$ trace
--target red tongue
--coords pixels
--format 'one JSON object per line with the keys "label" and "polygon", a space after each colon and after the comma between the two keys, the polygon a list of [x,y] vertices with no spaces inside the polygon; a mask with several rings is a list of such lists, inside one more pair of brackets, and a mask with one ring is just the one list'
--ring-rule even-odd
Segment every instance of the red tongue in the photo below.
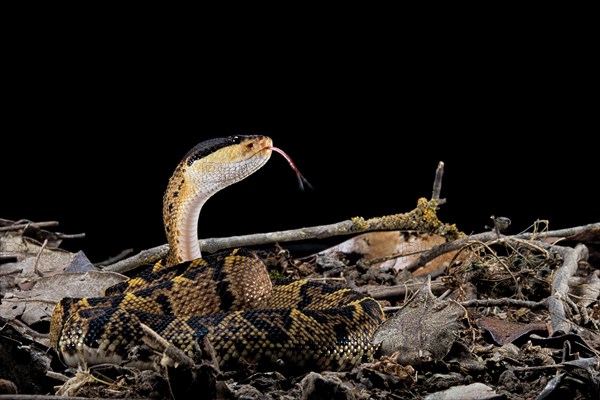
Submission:
{"label": "red tongue", "polygon": [[305,186],[313,190],[313,188],[309,182],[305,179],[296,166],[291,157],[287,155],[284,151],[276,147],[272,146],[267,146],[262,150],[269,150],[274,151],[282,155],[288,162],[290,166],[295,172],[297,177],[300,190],[304,190]]}

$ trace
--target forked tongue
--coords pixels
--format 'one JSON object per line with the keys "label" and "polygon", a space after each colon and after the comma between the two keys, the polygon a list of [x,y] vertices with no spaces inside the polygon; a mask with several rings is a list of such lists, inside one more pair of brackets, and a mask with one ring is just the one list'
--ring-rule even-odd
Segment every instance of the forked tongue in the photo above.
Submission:
{"label": "forked tongue", "polygon": [[295,173],[297,178],[299,187],[302,192],[306,188],[313,189],[312,185],[302,175],[290,156],[289,156],[282,150],[276,147],[272,146],[267,146],[262,150],[269,150],[274,151],[282,155],[287,161]]}

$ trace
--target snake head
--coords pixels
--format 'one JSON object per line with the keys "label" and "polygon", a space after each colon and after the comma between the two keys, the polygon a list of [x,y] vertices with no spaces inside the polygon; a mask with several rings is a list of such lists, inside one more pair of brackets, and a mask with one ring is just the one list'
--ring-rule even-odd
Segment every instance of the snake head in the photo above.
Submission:
{"label": "snake head", "polygon": [[269,159],[271,155],[272,139],[266,136],[245,136],[238,135],[208,140],[198,144],[186,154],[181,164],[183,176],[189,179],[191,184],[206,191],[211,191],[215,192],[244,179],[264,165]]}
{"label": "snake head", "polygon": [[244,179],[262,167],[270,158],[272,151],[272,139],[266,136],[231,136],[222,138],[211,139],[200,143],[190,150],[179,164],[171,178],[163,199],[163,221],[171,250],[167,258],[167,265],[196,259],[201,257],[200,249],[198,245],[197,230],[198,219],[202,206],[212,195],[229,186]]}

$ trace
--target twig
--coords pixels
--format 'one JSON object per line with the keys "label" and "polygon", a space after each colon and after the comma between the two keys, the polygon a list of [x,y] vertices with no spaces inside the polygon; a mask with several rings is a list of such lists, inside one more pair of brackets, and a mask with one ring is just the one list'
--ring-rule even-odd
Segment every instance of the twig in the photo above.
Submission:
{"label": "twig", "polygon": [[600,228],[600,222],[576,227],[567,228],[553,231],[548,231],[541,233],[522,233],[515,235],[515,237],[523,239],[553,237],[566,237],[575,235],[580,233],[584,231],[596,228]]}
{"label": "twig", "polygon": [[118,261],[122,260],[134,252],[134,248],[127,248],[129,249],[125,249],[116,255],[109,258],[103,261],[94,264],[95,267],[109,265],[117,262]]}
{"label": "twig", "polygon": [[57,226],[59,225],[59,221],[47,221],[43,222],[33,222],[17,224],[5,226],[1,226],[0,228],[0,232],[7,231],[12,231],[22,229],[29,227],[37,227],[37,228]]}
{"label": "twig", "polygon": [[[600,228],[600,223],[595,223],[582,226],[541,233],[525,233],[509,236],[498,236],[495,231],[484,232],[463,237],[454,241],[437,245],[422,253],[418,259],[414,261],[406,267],[406,271],[413,271],[425,265],[429,262],[442,255],[461,248],[471,241],[478,241],[485,242],[502,238],[511,240],[518,239],[540,239],[546,237],[560,237],[571,236],[593,228]],[[545,248],[557,247],[550,243],[540,242],[539,240],[534,242],[535,245]]]}
{"label": "twig", "polygon": [[[7,320],[5,325],[8,325],[23,336],[25,337],[29,336],[29,338],[44,339],[49,339],[49,334],[40,333],[31,328],[25,323],[18,319],[13,319],[11,320]],[[55,302],[40,300],[40,302],[51,303],[55,304]],[[13,300],[11,299],[5,299],[2,301]],[[37,339],[36,342],[41,343]]]}
{"label": "twig", "polygon": [[545,299],[537,302],[533,301],[522,300],[506,298],[501,298],[499,299],[474,299],[466,301],[460,302],[460,306],[461,305],[466,308],[469,307],[488,307],[503,306],[526,307],[531,309],[544,308],[547,304],[549,299]]}
{"label": "twig", "polygon": [[582,244],[578,244],[574,249],[556,246],[563,256],[563,265],[555,271],[552,287],[552,294],[548,299],[548,307],[551,317],[551,325],[553,330],[552,334],[558,332],[569,333],[571,330],[571,322],[566,318],[565,311],[563,300],[567,298],[569,289],[568,282],[569,278],[573,276],[577,270],[579,261],[587,259],[588,255],[588,250],[586,246]]}
{"label": "twig", "polygon": [[12,262],[16,262],[17,261],[17,257],[11,254],[0,254],[0,264]]}
{"label": "twig", "polygon": [[56,233],[54,234],[57,238],[62,239],[81,239],[85,238],[86,234],[84,233],[72,234]]}
{"label": "twig", "polygon": [[[260,245],[269,243],[294,241],[312,239],[320,239],[334,236],[361,233],[372,231],[389,230],[415,230],[443,235],[450,238],[458,236],[458,230],[454,225],[441,223],[436,214],[438,203],[434,200],[429,200],[422,198],[417,201],[417,207],[410,212],[366,219],[358,217],[332,224],[282,231],[221,238],[199,240],[201,249],[209,253],[228,248]],[[163,245],[140,252],[139,254],[105,267],[104,270],[123,273],[135,268],[140,265],[154,263],[167,254],[168,245]]]}
{"label": "twig", "polygon": [[5,400],[3,399],[10,400],[102,400],[107,398],[92,397],[66,396],[55,395],[51,395],[23,394],[11,394],[9,395],[0,395],[0,400]]}
{"label": "twig", "polygon": [[[395,297],[401,297],[405,296],[409,293],[414,292],[423,287],[423,282],[417,282],[409,284],[390,286],[385,286],[373,288],[358,288],[357,290],[366,294],[375,299],[383,299]],[[435,294],[440,294],[445,292],[446,288],[442,282],[435,282],[431,282],[431,291]]]}
{"label": "twig", "polygon": [[[0,277],[4,276],[15,275],[19,274],[23,272],[23,269],[19,269],[15,270],[2,272],[0,272]],[[15,258],[16,260],[16,257]]]}
{"label": "twig", "polygon": [[441,244],[433,247],[429,250],[422,253],[417,260],[414,261],[405,268],[408,271],[413,271],[425,265],[429,262],[442,255],[461,248],[465,245],[472,241],[487,242],[497,238],[496,232],[490,231],[464,237],[450,242]]}
{"label": "twig", "polygon": [[140,325],[145,335],[142,339],[145,344],[154,349],[162,353],[163,353],[163,359],[160,363],[166,366],[163,362],[176,367],[180,365],[188,367],[193,367],[195,362],[181,350],[169,342],[145,324],[141,323]]}
{"label": "twig", "polygon": [[43,275],[39,269],[38,270],[39,261],[41,257],[41,255],[48,243],[48,239],[45,239],[36,256],[34,266],[34,270],[35,274],[41,277],[43,277]]}
{"label": "twig", "polygon": [[444,172],[444,162],[440,161],[436,170],[431,199],[437,201],[439,205],[445,204],[447,199],[441,199],[440,197],[442,184],[442,180]]}
{"label": "twig", "polygon": [[46,370],[46,376],[52,379],[57,380],[63,382],[67,382],[70,378],[64,375],[63,374],[48,370],[47,372]]}

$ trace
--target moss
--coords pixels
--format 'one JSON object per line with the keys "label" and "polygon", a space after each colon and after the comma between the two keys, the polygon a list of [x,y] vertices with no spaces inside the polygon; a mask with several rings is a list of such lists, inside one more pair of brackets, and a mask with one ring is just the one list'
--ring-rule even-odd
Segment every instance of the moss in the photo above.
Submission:
{"label": "moss", "polygon": [[361,217],[355,217],[351,219],[353,225],[351,229],[354,232],[360,232],[378,230],[413,230],[441,235],[450,239],[454,239],[462,235],[454,224],[446,224],[441,222],[437,217],[438,203],[436,200],[429,200],[425,198],[420,198],[417,202],[417,207],[413,210],[407,213],[396,214],[373,218],[366,220]]}

